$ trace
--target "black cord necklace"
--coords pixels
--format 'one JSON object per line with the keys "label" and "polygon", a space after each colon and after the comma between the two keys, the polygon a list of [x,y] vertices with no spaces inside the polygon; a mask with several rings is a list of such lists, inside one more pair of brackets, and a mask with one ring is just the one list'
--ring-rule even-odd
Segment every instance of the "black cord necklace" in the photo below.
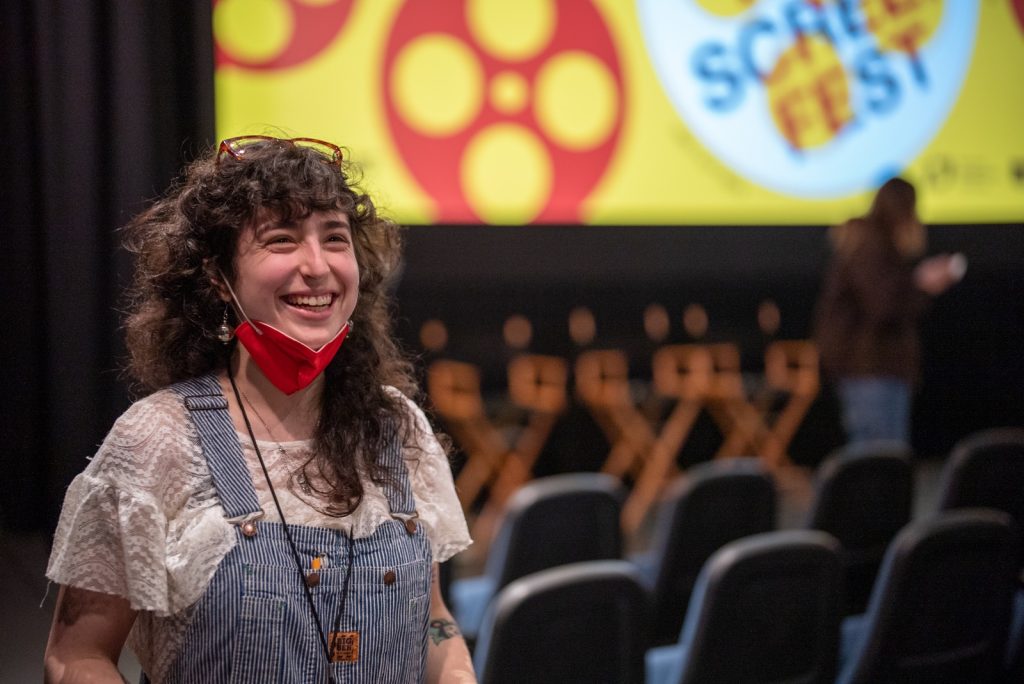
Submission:
{"label": "black cord necklace", "polygon": [[[354,544],[351,532],[347,533],[347,567],[339,609],[335,617],[330,644],[324,630],[312,596],[312,588],[302,562],[285,517],[242,400],[240,392],[234,378],[229,360],[227,367],[227,374],[248,433],[280,519],[297,569],[307,602],[315,624],[328,666],[328,681],[333,684],[334,680],[330,672],[330,664],[335,661],[332,656],[340,630],[341,620],[347,601],[353,564]],[[278,446],[283,452],[283,447]]]}

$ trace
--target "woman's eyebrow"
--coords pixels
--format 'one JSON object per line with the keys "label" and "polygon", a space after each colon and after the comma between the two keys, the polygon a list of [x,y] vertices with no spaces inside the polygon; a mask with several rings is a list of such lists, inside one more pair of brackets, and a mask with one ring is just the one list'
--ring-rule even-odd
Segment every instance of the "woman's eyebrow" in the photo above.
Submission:
{"label": "woman's eyebrow", "polygon": [[293,220],[283,220],[274,218],[263,221],[256,227],[255,231],[256,237],[268,231],[276,229],[295,229],[298,224]]}
{"label": "woman's eyebrow", "polygon": [[328,229],[345,229],[351,231],[351,225],[347,219],[332,219],[325,219],[321,224],[321,227]]}
{"label": "woman's eyebrow", "polygon": [[352,227],[347,220],[344,221],[332,218],[330,218],[320,223],[318,227],[322,230],[347,230],[350,234],[352,231]]}

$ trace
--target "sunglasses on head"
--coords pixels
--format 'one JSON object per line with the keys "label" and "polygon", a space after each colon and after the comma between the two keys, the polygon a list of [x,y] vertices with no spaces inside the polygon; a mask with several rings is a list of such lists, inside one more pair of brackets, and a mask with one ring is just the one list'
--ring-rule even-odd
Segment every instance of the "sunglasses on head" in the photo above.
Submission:
{"label": "sunglasses on head", "polygon": [[343,158],[342,149],[335,144],[314,138],[280,138],[262,135],[251,135],[229,138],[220,142],[216,160],[219,165],[226,156],[238,161],[244,160],[246,152],[249,148],[267,144],[279,143],[311,148],[321,154],[328,162],[340,164]]}

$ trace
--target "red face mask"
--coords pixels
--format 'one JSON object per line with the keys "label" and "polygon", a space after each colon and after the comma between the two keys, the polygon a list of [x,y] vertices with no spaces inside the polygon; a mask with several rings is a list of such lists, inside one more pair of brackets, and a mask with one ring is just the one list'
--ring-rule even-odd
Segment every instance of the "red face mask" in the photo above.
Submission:
{"label": "red face mask", "polygon": [[[334,338],[317,351],[265,323],[258,321],[244,321],[235,329],[235,334],[260,369],[273,385],[286,394],[290,395],[308,386],[331,362],[351,328],[350,323],[346,323]],[[252,326],[258,327],[258,333]]]}

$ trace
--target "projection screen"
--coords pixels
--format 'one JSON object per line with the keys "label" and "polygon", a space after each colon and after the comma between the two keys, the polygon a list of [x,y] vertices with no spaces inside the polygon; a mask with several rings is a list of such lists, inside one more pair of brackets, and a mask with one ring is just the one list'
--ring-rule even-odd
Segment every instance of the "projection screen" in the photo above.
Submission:
{"label": "projection screen", "polygon": [[864,210],[871,191],[887,178],[900,173],[919,186],[922,218],[933,223],[1010,223],[1024,221],[1024,0],[226,0],[214,0],[216,118],[219,137],[254,134],[319,137],[343,144],[361,169],[366,186],[390,215],[404,224],[827,225]]}

